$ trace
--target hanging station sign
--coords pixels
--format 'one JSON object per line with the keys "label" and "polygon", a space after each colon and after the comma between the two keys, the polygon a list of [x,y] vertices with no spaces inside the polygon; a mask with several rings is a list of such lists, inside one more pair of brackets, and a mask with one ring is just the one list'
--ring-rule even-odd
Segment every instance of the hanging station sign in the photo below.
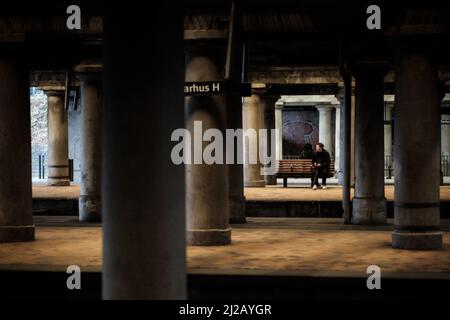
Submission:
{"label": "hanging station sign", "polygon": [[251,83],[244,83],[228,81],[213,81],[211,82],[185,82],[184,88],[184,92],[185,96],[199,96],[222,95],[251,96]]}

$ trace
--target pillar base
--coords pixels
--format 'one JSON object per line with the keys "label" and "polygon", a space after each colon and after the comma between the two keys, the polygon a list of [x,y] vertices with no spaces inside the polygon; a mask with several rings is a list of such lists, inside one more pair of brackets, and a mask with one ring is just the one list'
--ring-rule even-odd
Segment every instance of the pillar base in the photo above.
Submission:
{"label": "pillar base", "polygon": [[412,232],[394,230],[392,234],[392,247],[396,249],[419,250],[427,250],[438,249],[442,248],[443,244],[443,233],[439,231]]}
{"label": "pillar base", "polygon": [[69,179],[65,180],[48,179],[47,184],[49,186],[70,186],[70,181]]}
{"label": "pillar base", "polygon": [[0,243],[9,242],[14,242],[31,241],[35,240],[35,225],[26,225],[24,226],[0,226]]}
{"label": "pillar base", "polygon": [[353,198],[352,205],[353,209],[352,216],[352,224],[361,225],[378,225],[387,224],[386,200],[383,196],[383,198]]}
{"label": "pillar base", "polygon": [[265,187],[265,185],[266,185],[264,180],[257,180],[253,181],[246,181],[245,183],[245,187]]}
{"label": "pillar base", "polygon": [[79,221],[84,222],[100,222],[101,220],[101,204],[100,199],[91,197],[92,196],[80,196],[79,201]]}
{"label": "pillar base", "polygon": [[229,211],[230,209],[229,216],[229,223],[239,224],[240,223],[246,223],[245,210],[245,197],[242,197],[238,198],[230,198],[229,201]]}
{"label": "pillar base", "polygon": [[265,177],[265,184],[268,185],[277,185],[277,180],[276,176],[272,175],[270,175]]}
{"label": "pillar base", "polygon": [[194,246],[211,246],[226,245],[231,244],[231,228],[225,229],[205,229],[187,230],[187,244]]}

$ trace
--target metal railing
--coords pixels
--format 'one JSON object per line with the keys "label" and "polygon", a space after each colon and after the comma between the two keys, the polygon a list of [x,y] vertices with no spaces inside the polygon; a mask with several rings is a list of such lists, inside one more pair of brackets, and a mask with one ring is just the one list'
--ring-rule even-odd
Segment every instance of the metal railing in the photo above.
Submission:
{"label": "metal railing", "polygon": [[[283,155],[283,160],[296,160],[303,159],[301,155]],[[333,161],[335,160],[332,156],[331,159]]]}
{"label": "metal railing", "polygon": [[302,159],[301,155],[283,155],[283,160],[295,160]]}
{"label": "metal railing", "polygon": [[[45,180],[47,177],[47,154],[35,154],[32,158],[32,178],[36,179]],[[69,177],[70,181],[74,182],[74,171],[80,171],[78,170],[74,170],[74,163],[73,159],[69,159]]]}
{"label": "metal railing", "polygon": [[[442,176],[450,176],[450,155],[441,155],[441,172]],[[391,179],[394,175],[393,157],[391,156],[385,156],[385,167],[384,165],[385,171],[385,177]]]}
{"label": "metal railing", "polygon": [[441,169],[443,176],[450,176],[450,156],[448,155],[441,155]]}
{"label": "metal railing", "polygon": [[46,177],[46,165],[47,167],[46,160],[46,154],[37,154],[33,156],[32,161],[32,178],[45,179]]}
{"label": "metal railing", "polygon": [[393,175],[393,168],[394,170],[393,163],[393,159],[392,155],[385,155],[384,158],[384,172],[385,172],[384,176],[389,179],[392,179]]}
{"label": "metal railing", "polygon": [[[388,155],[384,156],[384,167],[385,177],[391,180],[394,176],[394,171],[393,156],[391,155]],[[443,176],[450,176],[450,155],[441,155],[441,171]],[[283,155],[283,160],[292,160],[301,159],[301,155]]]}

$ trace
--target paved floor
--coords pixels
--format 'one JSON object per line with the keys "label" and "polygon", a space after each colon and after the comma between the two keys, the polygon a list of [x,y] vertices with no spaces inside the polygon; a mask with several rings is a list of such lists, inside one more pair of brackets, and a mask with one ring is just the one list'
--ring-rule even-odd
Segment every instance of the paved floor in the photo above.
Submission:
{"label": "paved floor", "polygon": [[[307,186],[303,185],[296,185],[285,188],[279,185],[275,186],[267,186],[264,188],[245,188],[245,195],[247,200],[274,201],[299,201],[303,200],[326,201],[342,201],[342,187],[338,186],[330,186],[325,190],[317,189],[319,190],[313,190]],[[441,201],[450,201],[450,186],[441,186],[440,193]],[[394,201],[394,186],[390,185],[385,185],[385,196],[388,201]],[[351,194],[353,197],[354,191],[352,188]]]}
{"label": "paved floor", "polygon": [[34,183],[32,187],[32,194],[33,198],[38,199],[78,199],[80,194],[80,186],[76,184],[69,186],[47,186],[41,183]]}
{"label": "paved floor", "polygon": [[[245,194],[246,200],[253,201],[342,201],[342,187],[338,186],[330,186],[325,190],[317,189],[319,190],[313,190],[306,186],[291,186],[287,188],[286,189],[279,185],[275,186],[267,186],[264,188],[245,188]],[[385,186],[387,200],[393,195],[393,186]],[[354,193],[353,190],[351,190],[352,197]]]}
{"label": "paved floor", "polygon": [[[283,188],[281,184],[276,186],[268,186],[264,188],[245,188],[245,195],[247,200],[264,201],[299,201],[303,200],[322,201],[341,201],[342,197],[342,188],[336,185],[332,185],[326,190],[313,190],[304,185],[292,185],[287,188]],[[33,184],[33,198],[40,199],[44,198],[65,199],[78,199],[80,191],[80,186],[75,184],[67,187],[51,187],[41,184]],[[450,186],[441,186],[441,201],[450,201]],[[394,186],[388,184],[385,188],[385,196],[389,201],[393,201],[394,195]]]}
{"label": "paved floor", "polygon": [[[367,267],[372,264],[379,265],[384,275],[434,277],[450,277],[450,221],[444,221],[447,227],[444,236],[444,249],[435,251],[411,251],[395,250],[390,247],[391,234],[389,226],[357,229],[352,226],[343,226],[337,219],[249,218],[248,224],[234,226],[232,235],[233,243],[229,246],[199,247],[187,247],[189,272],[205,271],[210,272],[246,272],[280,274],[292,273],[297,274],[326,274],[330,275],[355,274],[365,276]],[[0,244],[0,269],[25,269],[64,270],[68,265],[77,264],[84,270],[101,270],[101,239],[102,231],[99,226],[86,227],[72,226],[59,227],[49,226],[39,226],[36,230],[36,241],[32,242]]]}

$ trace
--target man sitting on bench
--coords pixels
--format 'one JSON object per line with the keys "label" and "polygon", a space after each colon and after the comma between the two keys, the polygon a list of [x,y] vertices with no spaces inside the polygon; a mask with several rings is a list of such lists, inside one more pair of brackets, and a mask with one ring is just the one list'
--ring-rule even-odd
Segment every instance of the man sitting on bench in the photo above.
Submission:
{"label": "man sitting on bench", "polygon": [[315,152],[312,159],[312,185],[313,191],[320,187],[319,182],[319,177],[323,178],[322,179],[322,189],[326,189],[326,181],[328,173],[331,160],[330,155],[324,148],[323,143],[318,142],[315,147]]}

